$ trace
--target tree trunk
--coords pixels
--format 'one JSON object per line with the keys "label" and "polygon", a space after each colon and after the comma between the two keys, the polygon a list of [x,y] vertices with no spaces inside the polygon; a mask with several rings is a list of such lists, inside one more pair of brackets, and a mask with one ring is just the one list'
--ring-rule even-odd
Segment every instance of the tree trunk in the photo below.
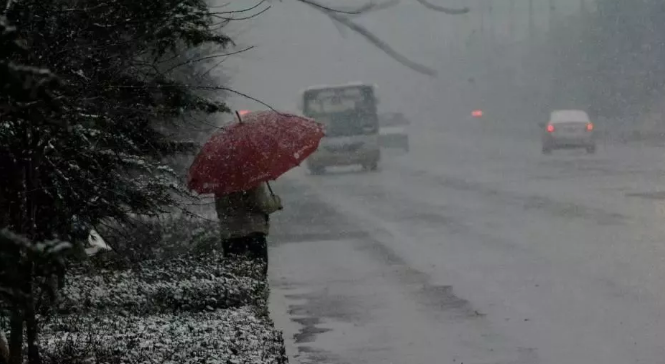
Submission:
{"label": "tree trunk", "polygon": [[26,319],[26,323],[28,346],[28,364],[40,364],[41,361],[38,343],[38,326],[36,318],[33,310],[32,314],[28,315]]}
{"label": "tree trunk", "polygon": [[27,264],[25,273],[26,277],[26,290],[28,293],[26,300],[25,317],[27,336],[28,352],[28,364],[40,364],[40,359],[38,341],[38,324],[36,319],[34,290],[33,283],[33,277],[34,263],[31,262]]}
{"label": "tree trunk", "polygon": [[38,326],[35,314],[34,300],[32,297],[28,299],[30,300],[26,309],[26,324],[28,351],[28,364],[41,364],[38,342]]}
{"label": "tree trunk", "polygon": [[9,364],[9,348],[7,340],[4,332],[1,328],[0,331],[0,364]]}
{"label": "tree trunk", "polygon": [[[4,186],[0,183],[0,229],[6,228],[9,224],[9,202],[5,196]],[[0,157],[0,163],[3,161]]]}
{"label": "tree trunk", "polygon": [[9,348],[10,352],[10,364],[21,364],[22,360],[23,331],[23,318],[21,310],[16,304],[12,313],[10,324],[10,329],[11,327]]}

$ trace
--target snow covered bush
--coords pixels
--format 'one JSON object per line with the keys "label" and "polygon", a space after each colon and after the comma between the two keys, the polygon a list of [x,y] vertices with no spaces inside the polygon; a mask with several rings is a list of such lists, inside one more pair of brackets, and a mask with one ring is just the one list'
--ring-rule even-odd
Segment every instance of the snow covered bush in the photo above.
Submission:
{"label": "snow covered bush", "polygon": [[197,363],[266,363],[287,363],[281,334],[273,328],[271,321],[248,306],[237,309],[216,310],[209,312],[152,315],[147,317],[143,316],[97,315],[61,316],[44,326],[41,345],[45,363],[97,364],[116,363],[176,363],[180,364]]}
{"label": "snow covered bush", "polygon": [[[165,261],[156,260],[143,262],[139,267],[121,271],[101,270],[94,274],[87,272],[80,274],[75,269],[67,277],[67,281],[57,310],[62,313],[86,312],[92,309],[100,311],[117,311],[146,314],[152,313],[209,310],[265,303],[267,289],[265,279],[259,279],[255,271],[261,268],[247,262],[225,261],[213,252],[206,259],[182,258]],[[245,269],[248,276],[234,274]]]}
{"label": "snow covered bush", "polygon": [[56,314],[45,318],[39,343],[42,351],[42,362],[48,364],[73,363],[99,364],[188,363],[269,363],[280,364],[288,362],[281,333],[275,329],[267,313],[268,286],[262,263],[249,260],[225,260],[219,250],[211,249],[201,252],[190,246],[190,250],[175,258],[168,255],[132,264],[127,268],[101,268],[89,264],[70,267]]}

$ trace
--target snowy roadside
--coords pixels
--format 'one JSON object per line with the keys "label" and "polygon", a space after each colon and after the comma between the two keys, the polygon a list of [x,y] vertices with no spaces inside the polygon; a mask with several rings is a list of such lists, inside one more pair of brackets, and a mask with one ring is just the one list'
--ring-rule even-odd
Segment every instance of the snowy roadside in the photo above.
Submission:
{"label": "snowy roadside", "polygon": [[147,259],[134,264],[114,264],[94,262],[70,269],[62,296],[54,314],[44,320],[40,342],[44,363],[287,363],[282,335],[268,316],[267,299],[269,289],[261,265],[242,260],[229,261],[222,259],[220,250],[195,248],[193,243],[187,253],[178,255],[166,254],[166,258]]}

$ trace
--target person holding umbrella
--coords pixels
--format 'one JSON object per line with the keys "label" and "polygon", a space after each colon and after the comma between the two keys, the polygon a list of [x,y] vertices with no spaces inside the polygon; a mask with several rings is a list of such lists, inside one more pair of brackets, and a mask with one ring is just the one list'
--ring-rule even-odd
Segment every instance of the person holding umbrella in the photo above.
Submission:
{"label": "person holding umbrella", "polygon": [[236,113],[239,122],[224,127],[206,142],[190,167],[188,175],[188,188],[201,194],[214,194],[216,208],[222,232],[221,238],[225,257],[248,253],[254,257],[265,261],[266,273],[268,257],[266,236],[269,232],[270,214],[282,209],[281,199],[273,193],[268,181],[274,180],[299,164],[316,150],[324,134],[323,125],[311,119],[295,115],[273,111],[252,112]]}
{"label": "person holding umbrella", "polygon": [[269,215],[283,208],[279,197],[270,191],[268,183],[262,183],[253,188],[225,195],[215,195],[215,205],[218,217],[220,221],[222,244],[224,256],[228,258],[234,255],[243,255],[248,254],[255,259],[262,260],[265,264],[264,273],[267,273],[268,259],[267,236],[269,232]]}

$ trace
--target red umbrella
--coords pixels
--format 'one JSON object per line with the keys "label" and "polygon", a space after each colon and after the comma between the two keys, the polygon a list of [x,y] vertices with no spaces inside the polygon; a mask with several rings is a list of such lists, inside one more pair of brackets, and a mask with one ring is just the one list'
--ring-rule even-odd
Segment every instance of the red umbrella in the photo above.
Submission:
{"label": "red umbrella", "polygon": [[238,114],[240,121],[224,128],[212,136],[204,145],[189,169],[188,180],[188,188],[201,194],[227,194],[255,187],[261,183],[273,180],[298,165],[318,148],[319,143],[324,134],[323,125],[305,117],[273,111],[246,112],[242,117]]}

